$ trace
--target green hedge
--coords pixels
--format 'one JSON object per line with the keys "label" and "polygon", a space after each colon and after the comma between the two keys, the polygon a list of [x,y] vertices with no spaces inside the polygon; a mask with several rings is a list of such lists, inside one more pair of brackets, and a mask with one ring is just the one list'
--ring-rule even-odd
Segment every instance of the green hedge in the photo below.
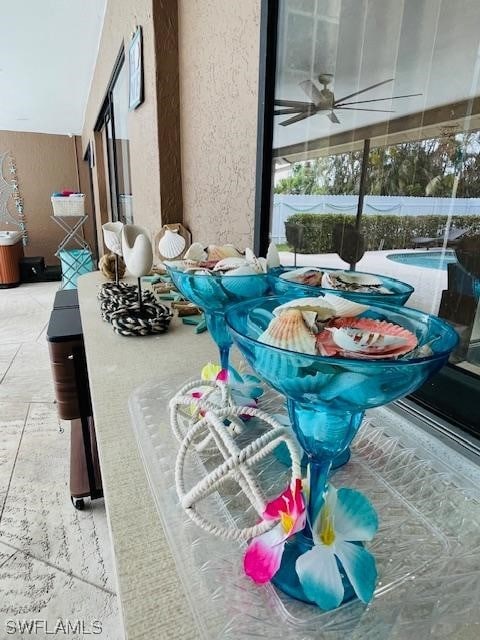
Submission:
{"label": "green hedge", "polygon": [[[361,230],[364,235],[367,250],[390,249],[412,248],[412,242],[414,237],[435,237],[441,234],[447,223],[448,216],[442,215],[414,216],[379,215],[364,215],[362,219]],[[333,252],[332,243],[333,229],[336,224],[355,224],[355,215],[320,213],[298,213],[289,217],[286,222],[304,224],[304,243],[301,249],[302,253],[312,254]],[[459,228],[470,228],[469,234],[480,233],[480,216],[466,215],[454,215],[452,226]]]}

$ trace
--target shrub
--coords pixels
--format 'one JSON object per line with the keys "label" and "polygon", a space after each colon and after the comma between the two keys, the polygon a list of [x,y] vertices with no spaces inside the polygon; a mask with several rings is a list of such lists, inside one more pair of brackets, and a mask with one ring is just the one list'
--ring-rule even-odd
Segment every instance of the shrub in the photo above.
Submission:
{"label": "shrub", "polygon": [[[361,230],[364,235],[367,250],[390,249],[412,248],[413,237],[438,237],[443,231],[449,218],[445,215],[411,216],[381,215],[363,215],[361,225]],[[304,225],[304,240],[303,245],[299,250],[303,253],[312,254],[333,252],[333,229],[336,224],[355,224],[355,216],[335,213],[298,213],[289,217],[286,222]],[[466,215],[455,215],[451,226],[458,228],[470,228],[469,234],[480,233],[480,216]]]}

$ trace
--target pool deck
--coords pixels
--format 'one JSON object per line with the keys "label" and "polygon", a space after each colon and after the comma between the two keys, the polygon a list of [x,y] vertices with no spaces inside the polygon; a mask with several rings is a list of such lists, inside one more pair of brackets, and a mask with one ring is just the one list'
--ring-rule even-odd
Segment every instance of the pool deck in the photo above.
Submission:
{"label": "pool deck", "polygon": [[[405,282],[413,286],[415,290],[406,306],[437,315],[443,290],[447,288],[447,271],[418,267],[388,260],[387,256],[392,254],[425,253],[425,248],[413,250],[406,249],[396,250],[372,251],[366,253],[357,266],[357,270],[389,276]],[[322,266],[334,268],[348,269],[348,265],[340,259],[337,254],[297,254],[297,266]],[[283,265],[293,265],[294,257],[292,252],[280,252],[281,261]]]}

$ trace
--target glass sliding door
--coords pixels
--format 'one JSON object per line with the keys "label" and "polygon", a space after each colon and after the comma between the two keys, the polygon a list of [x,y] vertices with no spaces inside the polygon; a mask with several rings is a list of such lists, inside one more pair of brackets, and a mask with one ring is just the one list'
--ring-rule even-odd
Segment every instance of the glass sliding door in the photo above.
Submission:
{"label": "glass sliding door", "polygon": [[[276,31],[268,34],[267,51],[277,64],[266,72],[265,82],[274,81],[274,93],[265,106],[261,131],[270,131],[270,157],[264,153],[265,166],[272,166],[271,176],[257,183],[263,205],[256,227],[267,237],[257,238],[257,244],[277,243],[283,263],[363,271],[391,276],[412,285],[415,291],[406,305],[441,316],[453,324],[461,339],[448,367],[417,394],[417,400],[465,428],[480,434],[480,56],[480,4],[465,0],[281,0],[275,4]],[[352,237],[360,248],[354,260],[345,240]],[[271,11],[274,3],[263,3]]]}
{"label": "glass sliding door", "polygon": [[124,61],[123,50],[117,61],[97,123],[96,129],[102,132],[105,156],[105,166],[107,171],[109,216],[112,221],[120,221],[126,224],[133,224],[133,195],[131,185],[130,154],[130,144],[128,132],[128,71]]}

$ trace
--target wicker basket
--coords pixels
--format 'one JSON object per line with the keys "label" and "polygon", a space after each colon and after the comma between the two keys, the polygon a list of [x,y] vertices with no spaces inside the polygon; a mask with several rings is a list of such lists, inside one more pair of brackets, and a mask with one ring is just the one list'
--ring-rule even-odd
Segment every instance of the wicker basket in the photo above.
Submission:
{"label": "wicker basket", "polygon": [[53,196],[51,198],[54,216],[64,217],[71,216],[85,216],[85,197],[82,193],[78,195],[65,197]]}

